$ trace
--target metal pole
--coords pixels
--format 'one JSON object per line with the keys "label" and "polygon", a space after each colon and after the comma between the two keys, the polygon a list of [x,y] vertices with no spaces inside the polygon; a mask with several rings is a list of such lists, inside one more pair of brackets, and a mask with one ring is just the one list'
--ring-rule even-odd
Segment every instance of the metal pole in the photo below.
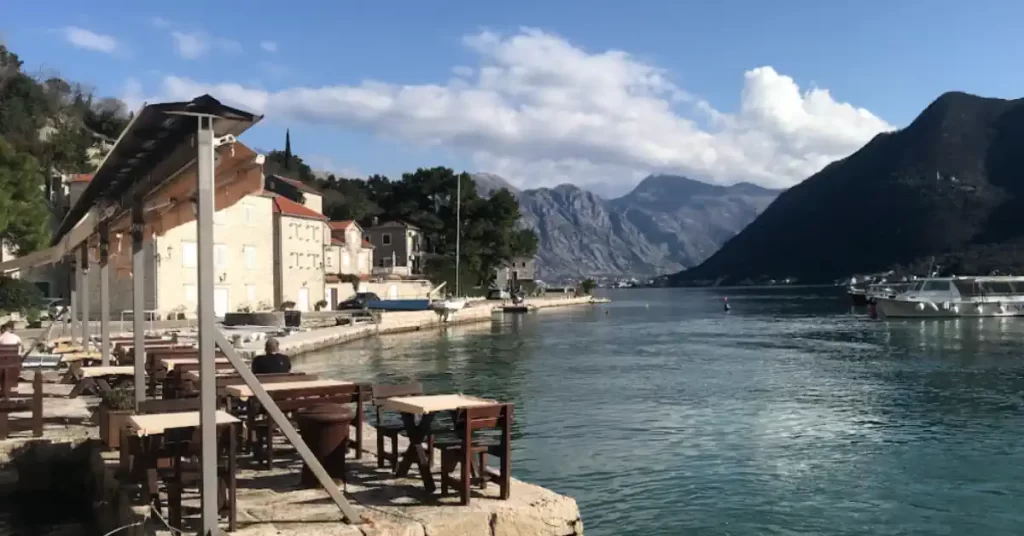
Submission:
{"label": "metal pole", "polygon": [[89,337],[89,325],[90,321],[89,316],[89,289],[88,272],[89,268],[88,247],[88,242],[85,242],[80,248],[80,280],[79,292],[82,322],[81,326],[82,342],[83,350],[88,351]]}
{"label": "metal pole", "polygon": [[456,239],[456,254],[455,265],[456,269],[455,280],[455,299],[459,298],[460,282],[460,247],[461,225],[461,174],[457,178],[457,194],[456,223],[457,234]]}
{"label": "metal pole", "polygon": [[216,532],[218,523],[217,492],[217,463],[215,349],[214,272],[214,231],[213,227],[215,171],[213,117],[201,115],[198,119],[197,144],[197,201],[198,305],[201,410],[200,418],[202,449],[201,464],[202,481],[201,504],[202,527],[201,536],[208,536]]}
{"label": "metal pole", "polygon": [[109,366],[111,346],[110,344],[109,321],[110,312],[109,279],[109,223],[103,220],[99,227],[100,240],[99,253],[100,268],[99,272],[100,282],[100,314],[101,362],[103,366]]}
{"label": "metal pole", "polygon": [[132,267],[133,309],[132,322],[134,366],[135,400],[136,411],[141,402],[145,400],[146,386],[145,372],[146,354],[144,343],[144,257],[143,253],[144,221],[143,204],[139,198],[133,201],[132,212]]}
{"label": "metal pole", "polygon": [[78,312],[78,303],[77,289],[79,285],[80,275],[78,270],[77,261],[72,254],[70,262],[70,308],[69,312],[70,332],[70,340],[71,344],[75,343],[75,324]]}

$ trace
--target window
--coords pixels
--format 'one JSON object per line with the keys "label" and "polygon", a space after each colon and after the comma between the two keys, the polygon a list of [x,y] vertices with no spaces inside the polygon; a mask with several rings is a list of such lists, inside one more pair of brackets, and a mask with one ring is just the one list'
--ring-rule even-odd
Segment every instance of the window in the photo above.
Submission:
{"label": "window", "polygon": [[215,269],[220,270],[227,268],[227,246],[223,244],[214,244],[214,265]]}
{"label": "window", "polygon": [[390,245],[391,243],[391,237],[390,233],[383,233],[382,236],[382,244],[385,245]]}
{"label": "window", "polygon": [[318,230],[316,226],[309,226],[310,233],[312,242],[313,241],[317,241],[318,239]]}
{"label": "window", "polygon": [[923,291],[950,291],[950,282],[945,280],[929,280],[924,283]]}
{"label": "window", "polygon": [[181,244],[182,248],[182,266],[188,268],[193,268],[197,267],[197,244],[194,242],[187,242],[183,241]]}
{"label": "window", "polygon": [[244,217],[246,225],[255,225],[255,208],[249,205],[244,205]]}
{"label": "window", "polygon": [[343,267],[347,268],[349,265],[349,261],[350,261],[348,252],[347,251],[343,251],[341,255],[341,262]]}
{"label": "window", "polygon": [[214,224],[224,224],[227,222],[226,213],[224,210],[215,210],[213,217]]}
{"label": "window", "polygon": [[257,298],[257,289],[255,285],[247,285],[246,290],[247,300],[251,307],[255,307]]}
{"label": "window", "polygon": [[248,246],[243,246],[243,253],[245,261],[245,265],[247,269],[252,270],[257,269],[257,264],[256,247],[247,245]]}
{"label": "window", "polygon": [[186,304],[197,304],[197,289],[196,285],[187,284],[189,285],[184,285],[185,299]]}
{"label": "window", "polygon": [[293,252],[289,254],[289,268],[293,268],[297,266],[297,258],[298,254]]}
{"label": "window", "polygon": [[332,267],[333,265],[332,255],[327,255],[325,258],[325,265],[328,267]]}

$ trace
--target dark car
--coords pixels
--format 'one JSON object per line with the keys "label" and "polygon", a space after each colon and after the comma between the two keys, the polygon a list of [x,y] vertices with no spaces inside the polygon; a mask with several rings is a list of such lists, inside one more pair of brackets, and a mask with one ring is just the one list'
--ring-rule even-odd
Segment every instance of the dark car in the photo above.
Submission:
{"label": "dark car", "polygon": [[367,308],[367,304],[371,301],[376,301],[380,299],[375,293],[369,292],[364,292],[362,293],[358,293],[353,297],[347,300],[338,303],[337,308],[339,310],[359,310]]}

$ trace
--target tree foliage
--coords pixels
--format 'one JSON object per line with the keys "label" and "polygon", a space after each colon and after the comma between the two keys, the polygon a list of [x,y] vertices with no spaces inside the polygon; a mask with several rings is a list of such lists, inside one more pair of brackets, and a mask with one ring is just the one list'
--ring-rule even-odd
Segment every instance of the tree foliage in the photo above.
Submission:
{"label": "tree foliage", "polygon": [[[374,174],[364,179],[338,177],[332,174],[319,178],[296,154],[287,159],[284,151],[273,151],[267,156],[267,171],[305,182],[324,193],[324,213],[333,220],[357,220],[364,228],[391,220],[402,221],[416,226],[423,232],[426,256],[424,266],[428,276],[437,281],[444,280],[454,289],[454,271],[457,233],[456,217],[457,207],[461,217],[460,276],[463,287],[491,284],[497,267],[514,257],[535,255],[539,241],[532,231],[520,228],[518,224],[520,216],[518,200],[505,189],[486,198],[478,194],[475,182],[468,173],[457,173],[446,167],[421,168],[396,180]],[[457,196],[461,182],[461,209]]]}
{"label": "tree foliage", "polygon": [[38,311],[44,304],[41,290],[33,283],[19,279],[4,277],[0,277],[0,311],[7,314],[16,312],[28,315],[34,312],[38,315]]}
{"label": "tree foliage", "polygon": [[48,204],[50,177],[91,172],[90,151],[98,139],[117,138],[131,117],[122,102],[116,99],[103,99],[95,103],[90,91],[81,86],[56,76],[34,77],[23,70],[23,63],[16,55],[0,43],[0,240],[17,254],[25,254],[43,245],[47,238],[50,213]]}

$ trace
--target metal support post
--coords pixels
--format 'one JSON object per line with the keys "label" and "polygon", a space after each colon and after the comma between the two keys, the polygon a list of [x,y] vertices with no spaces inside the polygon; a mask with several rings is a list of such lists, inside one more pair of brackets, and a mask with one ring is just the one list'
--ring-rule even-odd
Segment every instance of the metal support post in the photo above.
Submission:
{"label": "metal support post", "polygon": [[214,215],[215,173],[213,116],[199,116],[197,135],[197,208],[198,308],[201,412],[200,416],[202,451],[201,462],[202,485],[201,490],[201,536],[208,536],[216,533],[218,525],[217,490],[217,456],[215,352],[216,332],[214,304],[214,236],[213,219]]}
{"label": "metal support post", "polygon": [[89,267],[88,244],[86,241],[80,248],[79,275],[79,293],[82,323],[81,325],[82,341],[83,350],[88,351],[89,337],[89,326],[90,322],[89,315],[89,288],[88,273]]}
{"label": "metal support post", "polygon": [[99,287],[100,297],[100,336],[101,342],[100,349],[102,366],[109,366],[111,350],[111,345],[109,329],[110,305],[109,272],[109,222],[103,221],[99,226],[100,243],[99,248],[99,258],[100,266],[99,273],[100,283]]}
{"label": "metal support post", "polygon": [[135,403],[136,411],[146,396],[146,388],[145,367],[147,358],[144,343],[144,257],[143,253],[144,223],[143,205],[141,199],[135,199],[132,206],[132,225],[131,229],[132,243],[132,268],[133,308],[132,323],[134,363]]}
{"label": "metal support post", "polygon": [[80,278],[78,270],[77,261],[72,254],[70,262],[70,282],[69,280],[70,291],[69,328],[71,345],[75,343],[76,335],[75,337],[76,320],[78,312],[78,300],[77,291]]}

